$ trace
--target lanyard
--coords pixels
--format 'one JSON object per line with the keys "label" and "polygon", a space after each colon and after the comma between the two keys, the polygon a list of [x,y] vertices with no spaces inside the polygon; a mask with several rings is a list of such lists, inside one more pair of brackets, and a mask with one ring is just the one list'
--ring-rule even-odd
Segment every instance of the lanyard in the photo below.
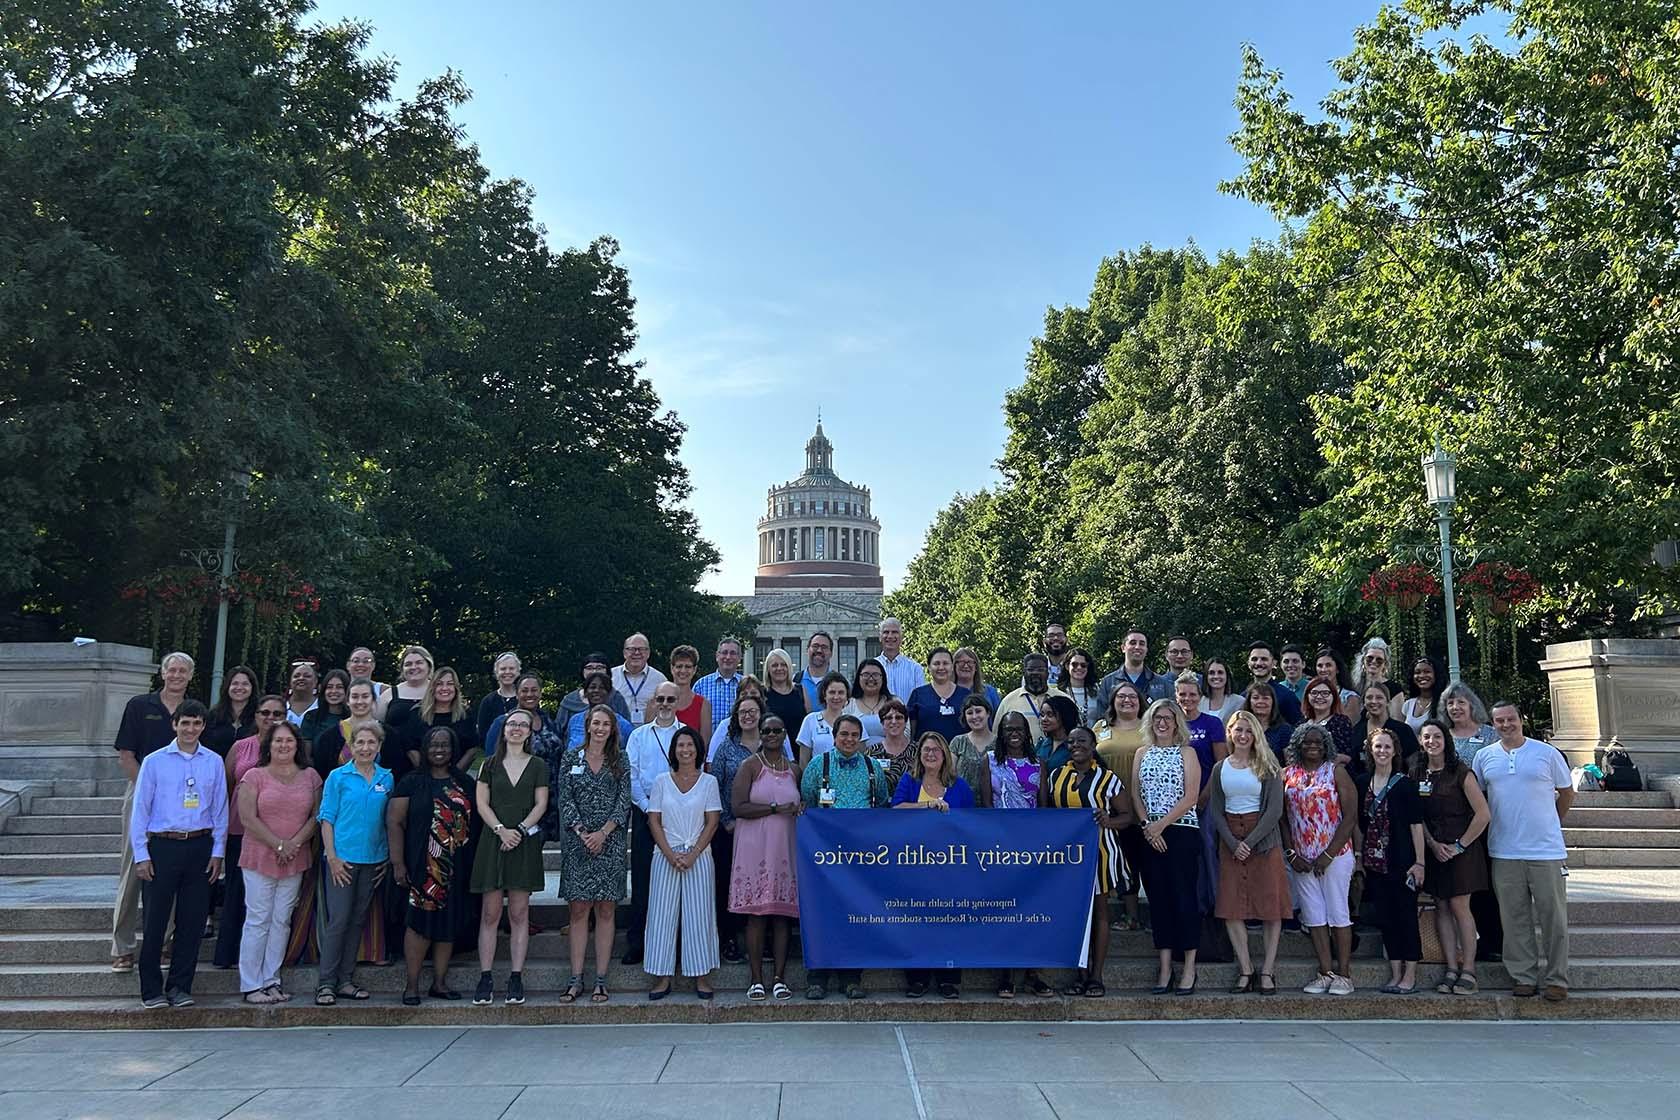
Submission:
{"label": "lanyard", "polygon": [[628,673],[623,674],[623,679],[629,691],[632,703],[638,701],[641,688],[645,686],[648,676],[645,668],[639,682],[633,687],[630,686],[630,678]]}

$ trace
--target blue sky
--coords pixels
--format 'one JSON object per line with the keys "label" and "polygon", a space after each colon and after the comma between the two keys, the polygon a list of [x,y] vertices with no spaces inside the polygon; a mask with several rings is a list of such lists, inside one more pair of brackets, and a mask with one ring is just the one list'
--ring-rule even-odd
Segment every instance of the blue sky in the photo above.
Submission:
{"label": "blue sky", "polygon": [[1352,30],[1378,7],[1362,0],[1155,4],[1103,2],[566,3],[333,0],[318,7],[321,19],[358,18],[374,25],[374,50],[400,61],[403,93],[422,77],[455,68],[475,91],[459,118],[493,172],[532,184],[538,215],[556,244],[580,244],[604,233],[619,239],[639,306],[639,354],[658,393],[689,427],[682,455],[694,478],[693,511],[724,559],[704,586],[723,593],[750,593],[765,487],[798,472],[819,405],[841,475],[872,486],[889,589],[900,579],[934,513],[956,493],[990,485],[1003,438],[1002,395],[1022,379],[1024,357],[1049,305],[1083,304],[1101,257],[1145,244],[1239,249],[1278,230],[1268,213],[1215,189],[1240,166],[1229,146],[1241,43],[1254,42],[1303,105],[1313,106],[1334,81],[1328,62],[1350,50]]}

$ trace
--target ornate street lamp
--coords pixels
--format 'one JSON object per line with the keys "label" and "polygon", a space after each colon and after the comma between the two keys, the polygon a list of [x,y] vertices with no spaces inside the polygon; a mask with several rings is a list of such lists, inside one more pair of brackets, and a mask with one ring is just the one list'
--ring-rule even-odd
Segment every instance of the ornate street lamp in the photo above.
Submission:
{"label": "ornate street lamp", "polygon": [[1432,454],[1423,456],[1421,461],[1426,487],[1427,500],[1435,509],[1440,541],[1440,563],[1444,599],[1449,677],[1456,684],[1461,678],[1457,636],[1451,536],[1451,511],[1456,495],[1456,461],[1441,448],[1438,439]]}
{"label": "ornate street lamp", "polygon": [[215,648],[209,696],[214,702],[219,696],[225,661],[228,617],[228,595],[236,562],[234,543],[239,512],[252,483],[252,475],[245,471],[237,471],[230,476],[228,487],[224,492],[225,506],[224,541],[221,550],[212,549],[182,550],[181,557],[192,561],[207,572],[215,568],[218,572],[218,603]]}

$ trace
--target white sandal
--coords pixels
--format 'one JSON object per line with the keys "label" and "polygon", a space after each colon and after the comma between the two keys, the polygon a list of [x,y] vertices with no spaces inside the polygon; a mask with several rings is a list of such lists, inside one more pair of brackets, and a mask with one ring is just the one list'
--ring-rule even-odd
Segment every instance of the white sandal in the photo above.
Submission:
{"label": "white sandal", "polygon": [[766,998],[766,989],[762,983],[752,983],[747,990],[747,998],[752,1001],[764,1001]]}
{"label": "white sandal", "polygon": [[791,999],[793,994],[791,988],[782,981],[777,981],[773,986],[773,995],[776,1000],[787,1000]]}

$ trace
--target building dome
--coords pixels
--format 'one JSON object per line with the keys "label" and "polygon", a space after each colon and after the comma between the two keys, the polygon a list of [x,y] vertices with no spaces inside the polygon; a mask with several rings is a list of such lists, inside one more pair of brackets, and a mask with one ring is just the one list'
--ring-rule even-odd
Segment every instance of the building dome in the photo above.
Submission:
{"label": "building dome", "polygon": [[766,514],[758,522],[759,545],[755,592],[809,588],[850,588],[881,592],[883,586],[878,554],[880,523],[872,516],[869,488],[842,480],[833,470],[833,447],[818,420],[815,432],[806,444],[806,469],[795,479],[768,488]]}

